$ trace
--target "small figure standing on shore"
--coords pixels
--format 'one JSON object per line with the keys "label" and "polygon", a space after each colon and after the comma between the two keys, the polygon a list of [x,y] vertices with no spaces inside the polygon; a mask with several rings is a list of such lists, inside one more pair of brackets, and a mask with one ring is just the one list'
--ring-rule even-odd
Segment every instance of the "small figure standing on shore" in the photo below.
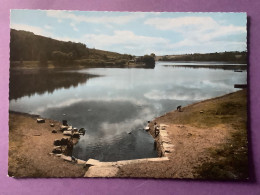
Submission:
{"label": "small figure standing on shore", "polygon": [[156,122],[154,122],[154,129],[155,137],[157,137],[159,135],[160,131],[159,132],[159,127],[158,127]]}
{"label": "small figure standing on shore", "polygon": [[155,137],[156,137],[160,134],[160,130],[159,126],[156,126],[155,129]]}
{"label": "small figure standing on shore", "polygon": [[181,105],[180,105],[178,106],[177,107],[177,111],[181,112]]}

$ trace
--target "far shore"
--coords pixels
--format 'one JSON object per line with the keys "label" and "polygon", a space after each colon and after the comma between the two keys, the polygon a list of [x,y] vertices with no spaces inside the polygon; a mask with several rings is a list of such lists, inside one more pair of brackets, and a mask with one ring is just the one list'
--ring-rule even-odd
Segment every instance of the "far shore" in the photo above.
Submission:
{"label": "far shore", "polygon": [[[129,163],[121,163],[106,166],[105,168],[113,168],[114,173],[110,177],[139,177],[162,178],[221,179],[232,179],[243,180],[248,178],[247,145],[247,90],[245,89],[230,94],[196,103],[182,108],[181,113],[175,110],[153,120],[150,124],[150,133],[154,138],[157,144],[158,157],[166,157],[170,160],[162,161],[129,161]],[[56,128],[61,125],[59,122],[47,119],[45,123],[37,124],[36,121],[37,116],[9,111],[9,176],[20,177],[82,177],[88,173],[88,168],[71,162],[67,162],[60,158],[49,154],[53,148],[53,140],[59,139],[63,136],[61,132],[52,134],[53,127],[50,127],[50,123],[54,123]],[[153,123],[165,125],[158,136],[155,136]],[[171,146],[169,150],[164,148],[166,143]],[[166,136],[167,140],[163,140],[161,136]]]}
{"label": "far shore", "polygon": [[104,62],[99,64],[93,63],[86,64],[82,64],[75,62],[71,65],[63,65],[65,66],[60,65],[56,65],[52,62],[54,61],[48,61],[45,65],[41,65],[40,66],[39,61],[22,61],[24,62],[16,61],[11,61],[10,64],[10,69],[13,70],[59,70],[57,71],[66,70],[78,70],[90,68],[139,68],[150,69],[155,67],[152,67],[148,66],[144,63],[131,63],[133,62],[127,63],[128,62],[121,64],[112,64],[108,62]]}

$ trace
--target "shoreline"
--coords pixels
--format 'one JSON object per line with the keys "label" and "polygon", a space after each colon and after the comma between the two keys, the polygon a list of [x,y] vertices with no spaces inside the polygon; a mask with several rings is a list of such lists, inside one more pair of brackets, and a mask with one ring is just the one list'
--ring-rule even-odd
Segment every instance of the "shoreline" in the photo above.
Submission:
{"label": "shoreline", "polygon": [[[61,125],[61,123],[57,121],[49,119],[44,119],[46,123],[37,123],[36,119],[40,116],[38,115],[32,115],[24,113],[9,111],[9,143],[8,166],[8,177],[22,178],[29,177],[29,178],[42,177],[83,177],[87,168],[79,164],[69,162],[65,155],[56,155],[52,154],[54,147],[54,141],[59,140],[65,137],[59,129]],[[55,129],[57,133],[51,133]],[[72,141],[76,143],[77,139]]]}
{"label": "shoreline", "polygon": [[[245,89],[221,96],[205,100],[188,105],[182,108],[182,113],[174,110],[156,118],[150,122],[150,132],[156,141],[158,154],[164,157],[168,157],[169,161],[161,163],[157,162],[142,163],[131,165],[130,164],[123,166],[115,177],[131,177],[166,178],[189,179],[229,180],[248,180],[247,120],[247,90]],[[160,134],[156,137],[154,133],[153,125],[155,121],[160,125]],[[161,130],[162,126],[164,126],[164,130]]]}
{"label": "shoreline", "polygon": [[[235,130],[230,127],[230,124],[210,124],[199,126],[191,121],[184,123],[182,118],[188,116],[194,107],[199,107],[199,111],[206,104],[215,104],[216,102],[220,103],[233,96],[237,98],[241,96],[241,94],[246,95],[246,90],[242,90],[225,95],[205,100],[188,105],[182,108],[182,112],[172,111],[156,118],[151,121],[149,133],[152,135],[155,140],[158,154],[158,158],[151,158],[109,162],[101,162],[90,158],[87,162],[82,161],[81,171],[78,170],[79,176],[75,177],[137,177],[164,178],[194,178],[207,179],[207,176],[201,176],[198,172],[203,163],[214,163],[214,159],[208,150],[213,147],[217,148],[226,143],[226,139],[230,139],[231,135],[230,134]],[[156,137],[154,133],[153,123],[156,121],[160,126],[160,134]],[[22,115],[26,118],[30,118],[37,117],[29,114],[10,111],[10,115]],[[238,177],[231,174],[231,179],[245,179],[245,176]],[[204,108],[203,113],[199,113],[199,116],[204,116],[208,111]],[[77,167],[72,162],[62,162],[69,164],[67,165]],[[55,175],[51,176],[46,175],[42,177],[60,177]],[[195,144],[198,148],[198,151],[194,150]],[[212,137],[210,133],[214,134],[216,138]],[[55,161],[59,159],[57,157],[53,157]],[[206,144],[204,140],[208,140]],[[69,175],[67,177],[74,177]]]}

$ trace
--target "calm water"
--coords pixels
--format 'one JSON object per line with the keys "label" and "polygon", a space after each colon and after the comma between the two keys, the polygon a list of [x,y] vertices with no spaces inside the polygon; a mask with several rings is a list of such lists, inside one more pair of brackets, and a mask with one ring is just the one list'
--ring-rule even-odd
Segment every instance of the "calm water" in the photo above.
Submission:
{"label": "calm water", "polygon": [[[73,155],[81,159],[93,158],[103,161],[110,161],[152,157],[157,156],[153,143],[153,138],[146,132],[142,130],[148,121],[174,109],[179,105],[184,106],[191,103],[202,100],[236,91],[233,84],[242,84],[246,83],[247,72],[237,72],[224,70],[176,68],[162,66],[172,64],[176,65],[179,63],[165,62],[157,62],[155,69],[125,69],[99,68],[87,69],[79,71],[61,72],[30,73],[26,75],[22,74],[11,74],[10,95],[10,110],[24,112],[34,114],[39,114],[44,117],[58,120],[67,119],[69,123],[78,128],[84,127],[87,131],[74,148]],[[90,77],[88,74],[101,75],[97,77]],[[187,62],[179,62],[183,63],[187,66]],[[206,63],[219,64],[213,62]],[[188,64],[197,64],[194,62]]]}

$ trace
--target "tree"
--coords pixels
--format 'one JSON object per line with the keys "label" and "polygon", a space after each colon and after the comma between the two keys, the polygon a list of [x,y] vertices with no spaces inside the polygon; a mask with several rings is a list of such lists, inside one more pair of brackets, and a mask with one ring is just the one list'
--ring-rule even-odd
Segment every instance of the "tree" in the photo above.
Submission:
{"label": "tree", "polygon": [[48,64],[47,56],[45,52],[41,51],[43,52],[40,52],[39,57],[39,64],[42,66],[47,66]]}
{"label": "tree", "polygon": [[144,56],[143,56],[142,60],[145,64],[147,68],[154,68],[155,66],[155,59],[150,55],[146,55]]}
{"label": "tree", "polygon": [[67,65],[73,62],[73,54],[72,52],[68,53],[66,53],[59,51],[53,51],[52,54],[52,59],[56,65]]}

